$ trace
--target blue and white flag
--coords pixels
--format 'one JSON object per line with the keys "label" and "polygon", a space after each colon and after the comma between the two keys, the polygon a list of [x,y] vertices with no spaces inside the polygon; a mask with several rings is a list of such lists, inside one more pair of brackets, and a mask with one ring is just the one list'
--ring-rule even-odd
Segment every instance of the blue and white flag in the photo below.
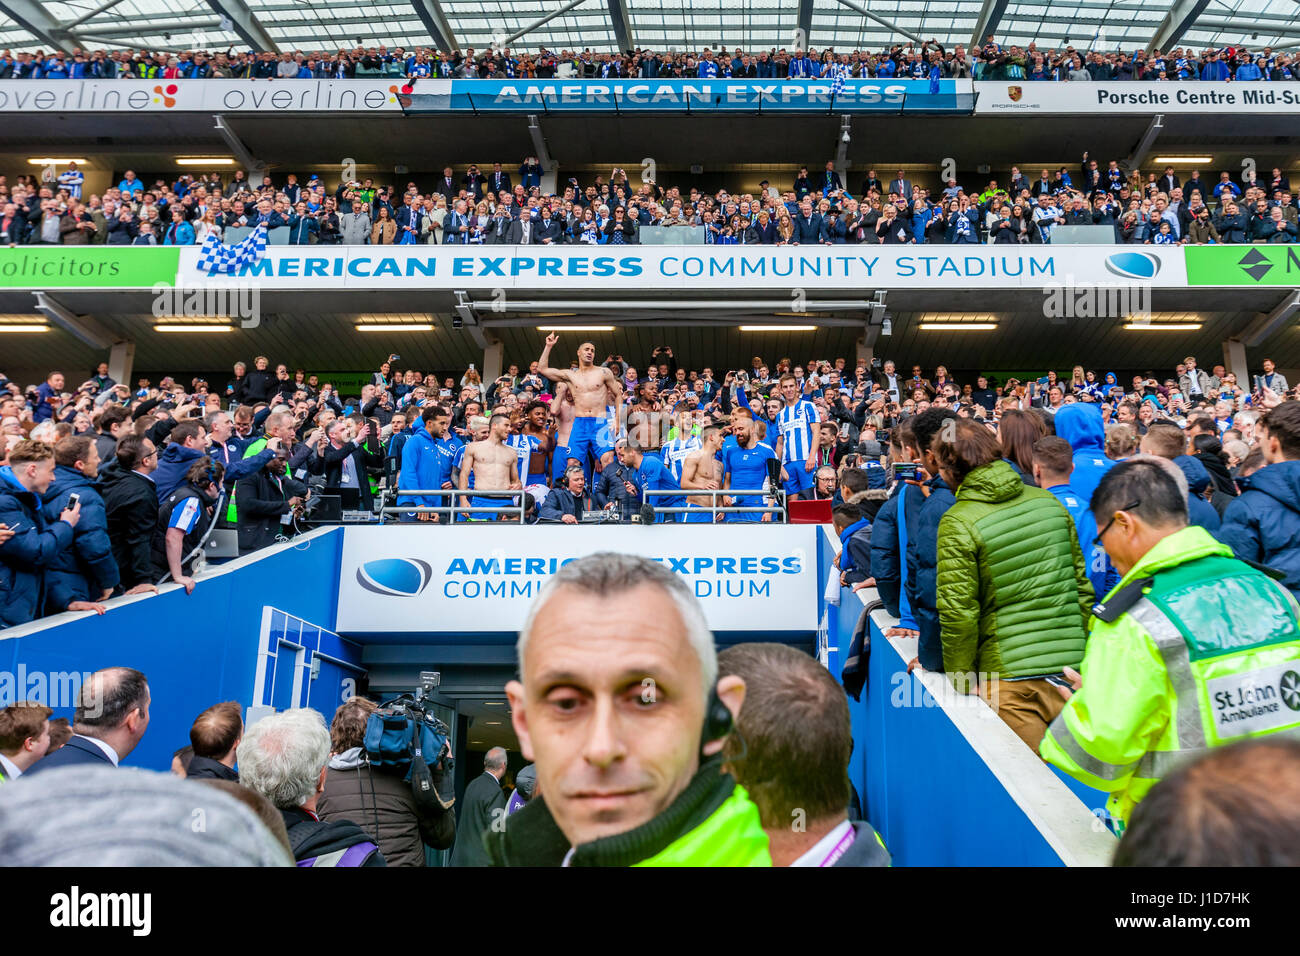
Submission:
{"label": "blue and white flag", "polygon": [[838,65],[835,69],[835,74],[832,85],[832,96],[837,97],[844,89],[847,75],[850,69],[845,65]]}
{"label": "blue and white flag", "polygon": [[268,232],[265,224],[258,224],[251,234],[234,246],[224,245],[215,233],[211,233],[205,238],[197,265],[198,269],[212,275],[222,273],[233,276],[243,267],[255,264],[264,256],[267,244]]}

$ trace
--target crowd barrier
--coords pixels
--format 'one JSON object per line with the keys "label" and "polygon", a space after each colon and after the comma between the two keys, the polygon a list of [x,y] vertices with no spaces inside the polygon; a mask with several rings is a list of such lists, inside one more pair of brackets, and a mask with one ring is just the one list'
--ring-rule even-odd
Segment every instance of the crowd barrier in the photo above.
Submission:
{"label": "crowd barrier", "polygon": [[[884,631],[898,623],[881,608],[869,613],[870,654],[867,679],[859,701],[849,700],[855,745],[850,771],[863,803],[864,814],[883,838],[898,866],[1108,866],[1116,842],[1103,821],[1105,795],[1062,778],[1023,743],[978,696],[959,695],[944,675],[919,670],[909,674],[906,666],[916,655],[916,639],[884,638]],[[861,614],[878,597],[874,588],[857,592],[841,588],[839,605],[826,608],[831,671],[838,677]],[[826,531],[826,547],[838,552],[838,541]]]}

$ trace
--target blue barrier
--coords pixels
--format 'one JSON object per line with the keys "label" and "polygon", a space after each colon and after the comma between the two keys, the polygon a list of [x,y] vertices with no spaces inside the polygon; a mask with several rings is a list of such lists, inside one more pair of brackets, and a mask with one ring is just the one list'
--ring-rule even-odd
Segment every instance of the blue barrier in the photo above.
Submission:
{"label": "blue barrier", "polygon": [[[167,586],[160,595],[114,600],[105,615],[64,614],[0,632],[0,675],[11,674],[16,699],[36,699],[38,690],[45,700],[56,702],[55,716],[72,717],[71,678],[58,675],[85,674],[110,666],[132,666],[147,674],[151,688],[150,724],[139,746],[123,764],[166,771],[175,750],[189,743],[189,727],[200,711],[218,701],[237,700],[245,712],[252,703],[264,609],[267,604],[328,629],[334,624],[342,529],[329,529],[224,566],[202,580],[191,595],[179,586]],[[343,644],[333,644],[330,656],[346,660],[351,651]]]}
{"label": "blue barrier", "polygon": [[[897,866],[1020,866],[1107,865],[1116,841],[1091,809],[1104,807],[1105,795],[1068,780],[1068,785],[1015,735],[980,698],[958,695],[942,674],[907,672],[907,662],[915,656],[915,639],[884,638],[883,630],[895,623],[883,610],[871,614],[868,676],[859,701],[849,700],[855,747],[849,774],[863,801],[864,814],[882,836]],[[831,672],[839,677],[839,663],[846,655],[866,599],[874,600],[877,592],[840,589],[840,605],[827,607],[831,645],[839,645]]]}

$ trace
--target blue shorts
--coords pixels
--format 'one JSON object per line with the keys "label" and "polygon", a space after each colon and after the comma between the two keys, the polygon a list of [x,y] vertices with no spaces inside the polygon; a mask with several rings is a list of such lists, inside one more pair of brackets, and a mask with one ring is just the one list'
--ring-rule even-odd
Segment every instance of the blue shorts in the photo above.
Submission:
{"label": "blue shorts", "polygon": [[787,496],[793,497],[801,492],[812,489],[815,485],[814,472],[805,471],[805,462],[801,461],[782,463],[788,477],[783,486]]}
{"label": "blue shorts", "polygon": [[[741,512],[737,513],[726,513],[725,518],[726,523],[754,523],[761,522],[764,514],[753,512]],[[764,496],[736,496],[733,503],[738,507],[761,507],[765,505]]]}
{"label": "blue shorts", "polygon": [[[511,499],[505,498],[492,498],[471,496],[470,503],[472,507],[496,508],[501,509],[508,508],[511,504]],[[489,521],[498,518],[501,514],[493,515],[483,512],[467,514],[466,519],[473,521]]]}
{"label": "blue shorts", "polygon": [[567,457],[575,459],[581,463],[588,481],[591,480],[593,464],[599,470],[601,440],[601,431],[608,432],[606,420],[602,417],[576,417],[573,422],[567,448]]}
{"label": "blue shorts", "polygon": [[552,484],[559,482],[562,478],[569,454],[567,446],[562,445],[558,445],[554,448],[552,462]]}
{"label": "blue shorts", "polygon": [[711,510],[688,502],[685,506],[692,509],[692,511],[681,516],[684,523],[713,523],[713,514]]}

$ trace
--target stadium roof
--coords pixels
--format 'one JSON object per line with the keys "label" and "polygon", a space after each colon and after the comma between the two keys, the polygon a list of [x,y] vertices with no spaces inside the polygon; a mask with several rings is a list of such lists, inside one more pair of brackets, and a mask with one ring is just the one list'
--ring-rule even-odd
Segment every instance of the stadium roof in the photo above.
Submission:
{"label": "stadium roof", "polygon": [[69,0],[0,0],[0,49],[146,47],[157,50],[249,48],[330,52],[359,45],[483,49],[495,41],[519,49],[669,49],[794,47],[801,36],[814,48],[876,50],[888,44],[935,38],[947,46],[994,33],[1003,44],[1036,41],[1041,48],[1079,47],[1101,49],[1245,44],[1250,47],[1300,48],[1300,0],[1076,0],[1072,2],[1014,2],[1010,0],[565,0],[410,0],[404,3],[363,3],[358,0]]}

